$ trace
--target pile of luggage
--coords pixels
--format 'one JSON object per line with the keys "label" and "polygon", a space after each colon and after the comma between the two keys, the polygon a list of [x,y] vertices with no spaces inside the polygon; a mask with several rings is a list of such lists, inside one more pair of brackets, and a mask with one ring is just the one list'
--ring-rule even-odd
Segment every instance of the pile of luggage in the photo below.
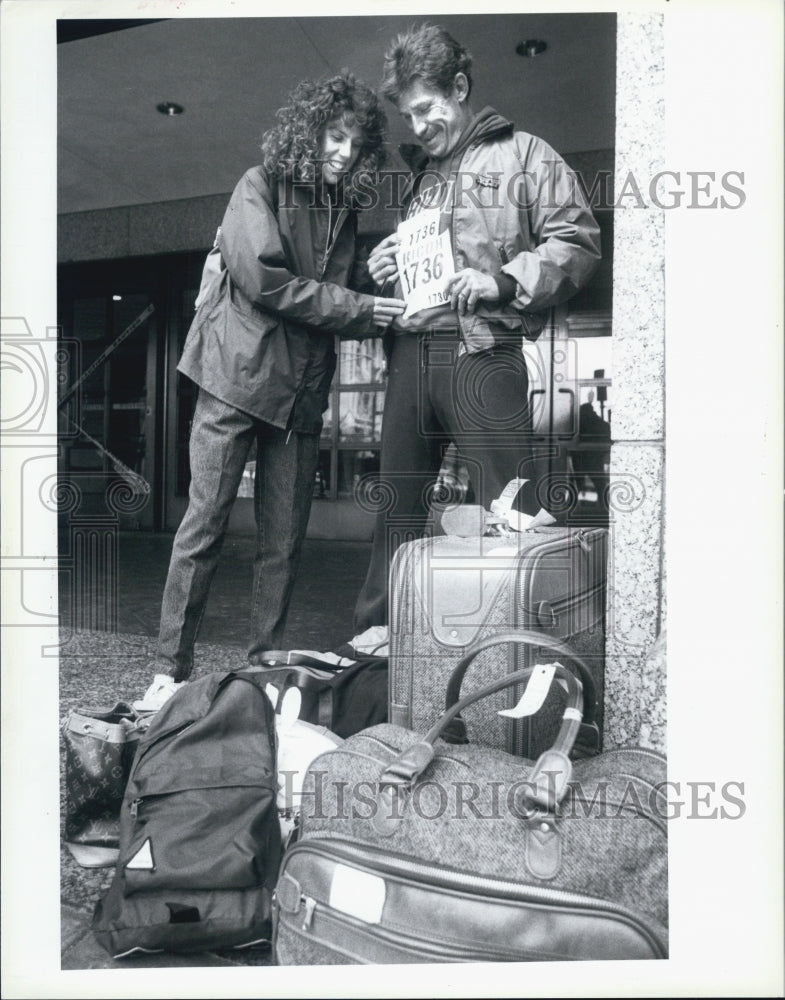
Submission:
{"label": "pile of luggage", "polygon": [[[271,942],[277,964],[387,963],[667,958],[667,874],[665,762],[661,754],[638,748],[600,750],[605,531],[555,528],[526,533],[514,547],[498,538],[435,538],[402,545],[393,566],[389,656],[356,659],[305,652],[270,652],[262,666],[207,675],[182,687],[144,726],[120,712],[102,723],[134,735],[119,817],[114,881],[96,908],[92,926],[101,945],[117,959],[137,951],[190,952]],[[75,843],[86,825],[72,814],[65,835]],[[65,748],[75,748],[76,724],[69,720]]]}

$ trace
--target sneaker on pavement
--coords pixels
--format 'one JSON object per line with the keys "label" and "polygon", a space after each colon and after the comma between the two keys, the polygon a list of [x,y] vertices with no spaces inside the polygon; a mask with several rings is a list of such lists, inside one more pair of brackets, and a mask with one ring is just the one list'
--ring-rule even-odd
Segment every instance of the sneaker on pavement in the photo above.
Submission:
{"label": "sneaker on pavement", "polygon": [[356,652],[368,655],[387,656],[388,652],[389,633],[388,626],[372,626],[351,639],[349,644]]}
{"label": "sneaker on pavement", "polygon": [[170,675],[156,674],[152,683],[141,700],[135,701],[132,707],[139,712],[157,712],[175,692],[184,685],[186,681],[177,682]]}

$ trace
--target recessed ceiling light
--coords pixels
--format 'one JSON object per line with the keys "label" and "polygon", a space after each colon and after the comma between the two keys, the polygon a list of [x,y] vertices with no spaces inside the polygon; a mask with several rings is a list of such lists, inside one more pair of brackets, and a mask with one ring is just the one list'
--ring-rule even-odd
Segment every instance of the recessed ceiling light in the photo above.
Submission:
{"label": "recessed ceiling light", "polygon": [[162,114],[169,116],[181,115],[185,110],[183,106],[174,102],[166,101],[167,102],[162,102],[157,105],[157,110]]}
{"label": "recessed ceiling light", "polygon": [[516,53],[521,56],[527,58],[532,58],[544,52],[547,48],[547,42],[536,39],[527,39],[516,46]]}
{"label": "recessed ceiling light", "polygon": [[112,297],[113,301],[122,301],[122,296],[118,294],[114,294]]}

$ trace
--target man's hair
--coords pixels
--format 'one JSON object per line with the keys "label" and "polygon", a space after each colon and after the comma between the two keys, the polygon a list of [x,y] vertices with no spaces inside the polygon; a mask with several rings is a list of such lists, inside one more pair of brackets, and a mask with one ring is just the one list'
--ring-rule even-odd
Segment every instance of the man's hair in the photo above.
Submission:
{"label": "man's hair", "polygon": [[380,87],[381,93],[394,104],[398,103],[401,95],[417,80],[446,94],[452,89],[456,75],[461,72],[466,76],[471,94],[472,79],[471,74],[472,57],[467,49],[459,44],[443,27],[425,24],[398,35],[385,54],[383,78]]}

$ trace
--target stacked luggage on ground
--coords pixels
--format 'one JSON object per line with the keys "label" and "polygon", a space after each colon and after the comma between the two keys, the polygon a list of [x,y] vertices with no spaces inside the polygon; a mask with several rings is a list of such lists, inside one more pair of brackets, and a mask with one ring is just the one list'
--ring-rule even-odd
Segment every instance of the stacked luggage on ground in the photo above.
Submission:
{"label": "stacked luggage on ground", "polygon": [[263,666],[203,677],[179,690],[140,733],[120,814],[119,854],[113,884],[97,907],[93,923],[98,940],[115,958],[137,951],[194,951],[271,942],[277,964],[594,960],[667,957],[667,859],[664,757],[641,748],[601,751],[605,531],[552,528],[523,533],[515,539],[447,537],[411,542],[398,549],[391,576],[390,657],[349,658],[306,651],[270,651]]}

